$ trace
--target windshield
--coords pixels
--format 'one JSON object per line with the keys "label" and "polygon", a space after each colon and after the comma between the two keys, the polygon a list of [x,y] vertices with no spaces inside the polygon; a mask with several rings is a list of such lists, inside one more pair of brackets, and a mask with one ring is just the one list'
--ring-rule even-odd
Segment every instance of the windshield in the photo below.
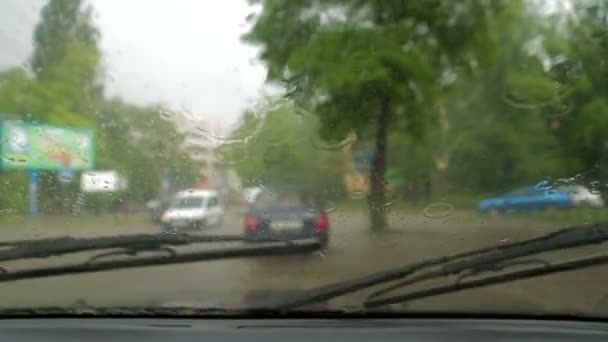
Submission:
{"label": "windshield", "polygon": [[[608,1],[598,0],[417,0],[299,1],[253,0],[209,1],[1,0],[0,11],[0,290],[3,294],[0,311],[12,308],[158,308],[177,307],[231,310],[261,306],[320,287],[427,260],[532,238],[566,227],[608,222],[608,62]],[[372,288],[341,295],[301,310],[385,310],[397,312],[546,314],[602,316],[608,313],[605,267],[590,268],[366,309],[362,304]],[[16,251],[21,258],[2,258],[8,244],[62,237],[85,239],[86,249],[68,255],[19,253],[47,250],[33,243]],[[604,244],[550,253],[557,261],[606,250]],[[52,276],[39,270],[77,264],[88,272]],[[543,266],[548,255],[539,255],[495,268]],[[129,246],[104,243],[98,250],[93,238],[137,237]],[[420,284],[418,289],[471,278],[465,273]],[[174,264],[128,263],[150,257],[179,261]],[[212,253],[196,260],[183,257],[183,253]],[[104,268],[115,260],[129,270]],[[475,277],[489,273],[489,267],[471,271]]]}
{"label": "windshield", "polygon": [[181,209],[198,208],[202,208],[204,200],[204,198],[202,197],[185,197],[183,198],[178,198],[174,199],[171,205],[171,209]]}

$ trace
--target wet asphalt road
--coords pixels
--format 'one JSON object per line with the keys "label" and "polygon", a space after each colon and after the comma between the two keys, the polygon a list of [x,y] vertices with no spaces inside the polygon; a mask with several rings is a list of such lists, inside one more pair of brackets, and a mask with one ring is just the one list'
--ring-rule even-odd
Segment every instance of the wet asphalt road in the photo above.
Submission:
{"label": "wet asphalt road", "polygon": [[[399,266],[422,259],[461,252],[469,249],[532,237],[559,227],[553,223],[533,223],[511,218],[491,218],[458,212],[443,218],[429,218],[419,211],[394,212],[389,215],[390,228],[380,232],[373,232],[367,229],[367,212],[338,211],[331,214],[332,227],[329,248],[325,251],[305,255],[202,262],[189,264],[122,270],[19,281],[0,284],[2,303],[0,307],[69,306],[172,306],[239,307],[253,293],[260,290],[306,289]],[[608,292],[603,285],[608,278],[605,266],[589,270],[475,290],[413,303],[406,308],[425,310],[453,308],[473,311],[486,308],[488,300],[496,310],[590,310]],[[40,220],[21,227],[3,226],[0,240],[11,240],[25,238],[40,238],[59,235],[90,236],[160,232],[157,226],[142,220],[130,222],[125,218],[106,219],[98,225],[73,224],[67,227],[48,220]],[[242,218],[238,211],[228,210],[222,227],[193,233],[198,234],[241,234]],[[73,262],[87,256],[77,255],[69,257],[22,261],[4,266],[16,268],[37,266],[42,267],[51,263]],[[356,304],[364,297],[362,293],[344,297],[333,302],[338,305]]]}

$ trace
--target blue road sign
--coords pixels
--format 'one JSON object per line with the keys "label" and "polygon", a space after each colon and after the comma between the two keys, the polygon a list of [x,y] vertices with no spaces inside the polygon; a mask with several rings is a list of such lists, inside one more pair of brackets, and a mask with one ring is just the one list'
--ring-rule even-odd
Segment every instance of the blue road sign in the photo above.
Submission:
{"label": "blue road sign", "polygon": [[371,169],[371,168],[373,161],[373,154],[368,154],[366,155],[356,155],[354,158],[354,162],[355,168],[359,171],[367,170]]}

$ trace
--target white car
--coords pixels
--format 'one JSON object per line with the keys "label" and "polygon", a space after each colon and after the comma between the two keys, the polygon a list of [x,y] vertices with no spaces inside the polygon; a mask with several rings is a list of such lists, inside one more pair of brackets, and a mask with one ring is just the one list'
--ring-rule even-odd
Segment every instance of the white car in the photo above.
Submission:
{"label": "white car", "polygon": [[200,229],[221,226],[224,211],[219,201],[219,197],[217,191],[213,190],[185,190],[176,194],[169,207],[163,214],[161,218],[162,226],[164,230],[172,230],[186,228],[198,228]]}
{"label": "white car", "polygon": [[557,190],[570,193],[572,197],[572,201],[575,206],[579,207],[583,206],[597,208],[604,206],[604,201],[600,193],[591,191],[587,188],[583,186],[579,185],[565,185],[557,188]]}

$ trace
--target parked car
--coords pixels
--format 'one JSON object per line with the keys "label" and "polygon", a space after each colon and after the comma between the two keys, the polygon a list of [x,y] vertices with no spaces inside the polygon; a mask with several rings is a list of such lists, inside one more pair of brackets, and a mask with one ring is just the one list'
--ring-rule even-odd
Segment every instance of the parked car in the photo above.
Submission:
{"label": "parked car", "polygon": [[318,238],[324,247],[328,244],[330,224],[324,203],[320,196],[306,190],[297,188],[264,188],[247,212],[244,219],[244,234],[246,241],[253,242],[266,239],[291,239]]}
{"label": "parked car", "polygon": [[551,209],[559,209],[570,208],[575,205],[572,195],[568,192],[536,185],[538,186],[533,186],[516,189],[506,194],[499,196],[482,200],[479,204],[478,211],[482,213],[514,212],[523,211]]}
{"label": "parked car", "polygon": [[604,200],[599,192],[593,192],[587,188],[581,185],[566,185],[557,187],[558,190],[569,193],[571,195],[574,206],[585,207],[599,208],[604,206]]}
{"label": "parked car", "polygon": [[221,226],[224,211],[219,201],[219,197],[217,191],[213,190],[186,190],[180,192],[175,195],[169,207],[164,213],[161,218],[162,226],[163,230],[170,230],[186,228],[201,228],[217,227]]}

